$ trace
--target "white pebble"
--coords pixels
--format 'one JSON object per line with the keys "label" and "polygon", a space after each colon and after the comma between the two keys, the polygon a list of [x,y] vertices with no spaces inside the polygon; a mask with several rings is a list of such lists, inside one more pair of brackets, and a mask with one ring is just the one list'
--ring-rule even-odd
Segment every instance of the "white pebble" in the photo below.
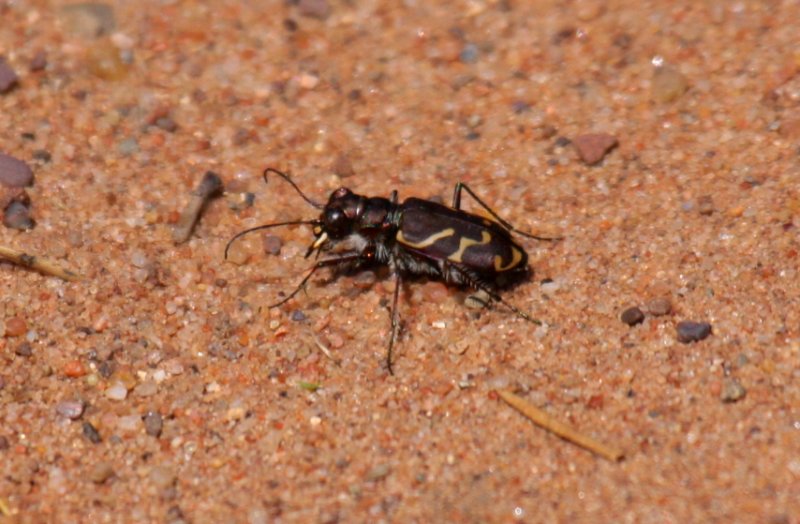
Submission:
{"label": "white pebble", "polygon": [[127,390],[125,386],[120,382],[115,382],[105,393],[106,397],[112,400],[124,400],[127,396]]}

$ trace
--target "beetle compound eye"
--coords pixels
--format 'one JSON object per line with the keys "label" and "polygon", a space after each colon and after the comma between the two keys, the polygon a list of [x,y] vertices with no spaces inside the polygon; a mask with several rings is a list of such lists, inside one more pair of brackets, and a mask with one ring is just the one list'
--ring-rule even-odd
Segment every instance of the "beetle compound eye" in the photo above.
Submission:
{"label": "beetle compound eye", "polygon": [[332,237],[343,236],[348,232],[348,219],[342,209],[334,208],[330,208],[325,211],[325,216],[324,220],[326,230]]}

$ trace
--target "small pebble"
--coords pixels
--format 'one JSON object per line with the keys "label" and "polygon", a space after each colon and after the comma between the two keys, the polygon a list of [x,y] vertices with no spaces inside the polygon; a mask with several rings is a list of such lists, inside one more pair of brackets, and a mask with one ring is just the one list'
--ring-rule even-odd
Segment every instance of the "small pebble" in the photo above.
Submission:
{"label": "small pebble", "polygon": [[720,397],[723,402],[730,403],[736,402],[746,396],[746,390],[738,380],[733,378],[728,378],[724,381]]}
{"label": "small pebble", "polygon": [[141,417],[138,415],[128,415],[119,417],[116,422],[116,429],[122,433],[130,433],[134,432],[139,428],[142,423]]}
{"label": "small pebble", "polygon": [[59,402],[56,406],[56,412],[63,417],[72,420],[78,420],[82,415],[85,408],[84,404],[79,401],[70,400]]}
{"label": "small pebble", "polygon": [[30,61],[29,66],[30,71],[34,72],[41,71],[45,69],[47,65],[47,54],[42,50],[38,50]]}
{"label": "small pebble", "polygon": [[33,159],[43,164],[48,163],[53,159],[51,153],[46,150],[41,149],[33,150],[32,157]]}
{"label": "small pebble", "polygon": [[384,463],[376,466],[369,471],[366,476],[366,481],[375,481],[380,480],[388,476],[391,470],[389,465]]}
{"label": "small pebble", "polygon": [[708,337],[712,332],[712,328],[711,324],[703,322],[686,321],[682,321],[677,324],[677,333],[678,341],[682,343],[688,343],[702,340]]}
{"label": "small pebble", "polygon": [[355,171],[353,167],[349,157],[345,154],[341,152],[336,158],[331,168],[332,172],[337,175],[343,178],[349,177],[355,175]]}
{"label": "small pebble", "polygon": [[7,450],[10,446],[10,444],[6,436],[0,436],[0,451],[4,451]]}
{"label": "small pebble", "polygon": [[27,329],[27,325],[25,321],[19,317],[12,317],[5,322],[5,335],[8,337],[17,337],[22,335],[26,333]]}
{"label": "small pebble", "polygon": [[306,315],[300,310],[296,310],[291,314],[291,319],[296,322],[301,322],[307,319]]}
{"label": "small pebble", "polygon": [[93,466],[90,472],[89,477],[91,481],[97,484],[103,484],[108,480],[115,474],[115,470],[111,464],[107,462],[99,462]]}
{"label": "small pebble", "polygon": [[158,392],[158,387],[156,383],[148,380],[139,384],[135,387],[134,392],[137,396],[142,397],[149,397],[154,395]]}
{"label": "small pebble", "polygon": [[102,439],[98,431],[92,423],[88,422],[84,422],[82,428],[83,435],[91,442],[95,444],[101,443]]}
{"label": "small pebble", "polygon": [[70,378],[77,378],[82,376],[86,374],[86,370],[84,366],[80,361],[75,360],[69,362],[64,366],[63,371],[65,375]]}
{"label": "small pebble", "polygon": [[464,46],[459,55],[459,60],[463,63],[471,64],[477,62],[479,54],[478,48],[475,44],[469,43]]}
{"label": "small pebble", "polygon": [[110,5],[102,3],[86,2],[65,6],[60,8],[59,13],[59,17],[66,31],[76,36],[87,38],[95,38],[112,32],[116,26],[114,11]]}
{"label": "small pebble", "polygon": [[578,136],[572,141],[582,161],[588,165],[594,165],[600,162],[610,150],[614,148],[618,143],[617,139],[609,134],[599,133],[591,133]]}
{"label": "small pebble", "polygon": [[87,54],[87,66],[90,73],[103,80],[112,81],[120,80],[126,77],[131,66],[123,60],[120,50],[108,42],[99,42],[90,48]]}
{"label": "small pebble", "polygon": [[3,213],[3,223],[5,227],[18,230],[24,231],[33,229],[35,226],[35,222],[30,215],[30,208],[25,203],[18,201],[12,201],[5,209]]}
{"label": "small pebble", "polygon": [[155,121],[155,125],[159,128],[170,133],[172,133],[176,131],[178,127],[177,123],[169,116],[164,116],[159,118]]}
{"label": "small pebble", "polygon": [[653,97],[657,102],[666,103],[672,102],[684,94],[688,88],[688,83],[685,77],[680,72],[673,68],[668,66],[664,66],[655,68],[652,81],[652,93]]}
{"label": "small pebble", "polygon": [[163,426],[163,420],[160,414],[156,412],[151,411],[146,414],[144,418],[145,430],[148,435],[158,438],[162,432]]}
{"label": "small pebble", "polygon": [[621,321],[630,326],[633,326],[640,323],[644,321],[644,314],[639,308],[634,306],[635,307],[630,307],[623,311],[620,317]]}
{"label": "small pebble", "polygon": [[177,481],[177,476],[171,467],[163,465],[159,465],[154,467],[150,472],[149,478],[158,489],[163,489],[173,485]]}
{"label": "small pebble", "polygon": [[114,382],[105,392],[106,397],[112,400],[124,400],[127,396],[128,391],[124,384],[120,382]]}
{"label": "small pebble", "polygon": [[120,155],[125,156],[129,156],[138,152],[139,150],[139,145],[136,139],[131,137],[132,138],[127,138],[118,143],[117,147],[117,151]]}
{"label": "small pebble", "polygon": [[7,187],[13,187],[17,188],[30,186],[33,182],[33,173],[30,167],[24,162],[18,159],[0,152],[0,184]]}
{"label": "small pebble", "polygon": [[711,195],[703,195],[698,199],[697,206],[698,211],[700,215],[707,216],[713,214],[714,210],[713,201]]}
{"label": "small pebble", "polygon": [[263,236],[262,240],[263,242],[264,252],[269,255],[276,256],[280,254],[281,249],[282,245],[282,241],[280,237],[273,235],[268,234]]}
{"label": "small pebble", "polygon": [[670,314],[672,310],[672,306],[671,302],[668,298],[664,297],[661,297],[650,300],[646,305],[647,312],[654,316],[662,316]]}
{"label": "small pebble", "polygon": [[300,0],[298,4],[298,8],[301,15],[322,20],[326,19],[331,13],[331,6],[327,0]]}
{"label": "small pebble", "polygon": [[31,344],[28,342],[24,342],[15,348],[15,354],[19,356],[26,357],[31,356],[33,352]]}
{"label": "small pebble", "polygon": [[15,87],[18,82],[18,76],[14,70],[6,61],[4,57],[0,56],[0,94],[6,93]]}

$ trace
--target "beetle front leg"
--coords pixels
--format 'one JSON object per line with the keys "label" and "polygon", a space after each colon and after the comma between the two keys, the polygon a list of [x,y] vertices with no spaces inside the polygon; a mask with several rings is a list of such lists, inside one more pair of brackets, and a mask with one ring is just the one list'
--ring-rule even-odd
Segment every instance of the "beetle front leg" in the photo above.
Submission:
{"label": "beetle front leg", "polygon": [[296,288],[287,296],[278,302],[268,306],[269,309],[281,306],[291,299],[302,289],[303,289],[313,274],[318,270],[324,267],[340,266],[356,262],[369,260],[371,255],[368,253],[354,253],[335,258],[318,261],[314,265]]}

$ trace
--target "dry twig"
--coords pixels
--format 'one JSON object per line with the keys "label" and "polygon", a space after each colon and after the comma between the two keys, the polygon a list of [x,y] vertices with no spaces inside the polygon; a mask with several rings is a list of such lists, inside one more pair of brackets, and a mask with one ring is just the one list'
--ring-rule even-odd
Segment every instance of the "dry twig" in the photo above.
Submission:
{"label": "dry twig", "polygon": [[614,461],[618,461],[625,457],[623,451],[608,446],[580,433],[563,423],[553,418],[546,413],[517,395],[507,390],[502,390],[497,392],[503,400],[542,428],[558,436],[605,458]]}
{"label": "dry twig", "polygon": [[56,263],[45,258],[39,257],[5,246],[0,246],[0,258],[7,260],[22,266],[31,268],[47,275],[55,276],[68,281],[77,281],[82,279],[82,276],[68,269],[58,266]]}

